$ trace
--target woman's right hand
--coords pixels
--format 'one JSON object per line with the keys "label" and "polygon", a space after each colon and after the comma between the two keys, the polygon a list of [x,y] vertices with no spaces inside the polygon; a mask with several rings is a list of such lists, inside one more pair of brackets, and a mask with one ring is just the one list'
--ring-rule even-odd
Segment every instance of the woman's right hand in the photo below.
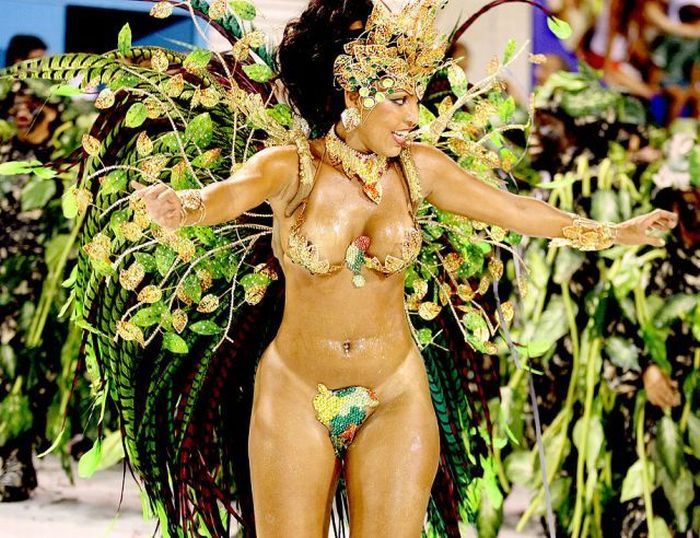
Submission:
{"label": "woman's right hand", "polygon": [[170,230],[176,230],[182,225],[182,208],[180,200],[174,190],[170,187],[162,183],[150,186],[143,185],[135,181],[131,181],[131,185],[135,191],[133,196],[143,199],[151,219],[159,225]]}

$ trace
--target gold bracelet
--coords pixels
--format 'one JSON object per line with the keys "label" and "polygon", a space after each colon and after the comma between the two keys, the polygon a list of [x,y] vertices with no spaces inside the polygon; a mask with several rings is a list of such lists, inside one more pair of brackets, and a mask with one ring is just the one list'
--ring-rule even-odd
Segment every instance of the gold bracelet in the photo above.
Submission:
{"label": "gold bracelet", "polygon": [[576,215],[570,214],[573,218],[572,224],[565,226],[562,230],[563,238],[555,238],[550,243],[555,246],[569,246],[584,251],[593,251],[606,249],[614,245],[618,234],[618,225],[608,222],[602,223]]}
{"label": "gold bracelet", "polygon": [[196,215],[195,221],[189,225],[198,225],[202,223],[206,216],[206,209],[199,189],[185,189],[187,190],[177,191],[176,193],[181,205],[180,210],[180,226],[183,226],[187,219],[192,215]]}

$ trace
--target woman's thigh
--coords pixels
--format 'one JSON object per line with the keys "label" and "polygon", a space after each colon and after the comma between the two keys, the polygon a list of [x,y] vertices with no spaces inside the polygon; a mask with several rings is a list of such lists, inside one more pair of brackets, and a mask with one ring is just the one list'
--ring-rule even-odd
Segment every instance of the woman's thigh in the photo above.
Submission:
{"label": "woman's thigh", "polygon": [[298,536],[317,538],[326,537],[330,510],[340,469],[325,428],[315,419],[309,387],[295,379],[278,366],[272,356],[268,362],[264,356],[257,374],[249,440],[249,457],[257,536],[263,538]]}
{"label": "woman's thigh", "polygon": [[440,450],[438,425],[429,394],[422,386],[406,392],[387,402],[381,403],[359,432],[349,450],[346,471],[350,508],[350,527],[353,538],[380,538],[384,537],[401,538],[419,538],[439,460]]}

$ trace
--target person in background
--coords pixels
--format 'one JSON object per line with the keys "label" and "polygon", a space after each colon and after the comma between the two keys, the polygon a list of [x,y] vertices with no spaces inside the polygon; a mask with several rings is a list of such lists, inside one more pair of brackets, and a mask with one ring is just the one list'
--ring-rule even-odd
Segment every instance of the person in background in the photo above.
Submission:
{"label": "person in background", "polygon": [[33,35],[15,35],[10,40],[6,54],[5,66],[10,66],[26,60],[38,58],[44,56],[47,51],[47,44],[40,38]]}
{"label": "person in background", "polygon": [[543,86],[550,76],[560,71],[571,71],[571,68],[566,58],[558,54],[546,54],[545,56],[546,60],[542,63],[535,66],[535,86]]}

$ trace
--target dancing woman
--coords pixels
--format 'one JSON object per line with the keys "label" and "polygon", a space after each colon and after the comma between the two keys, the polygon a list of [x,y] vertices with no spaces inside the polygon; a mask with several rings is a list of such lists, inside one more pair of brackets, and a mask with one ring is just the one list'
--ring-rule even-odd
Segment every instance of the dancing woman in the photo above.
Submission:
{"label": "dancing woman", "polygon": [[[530,236],[549,237],[578,248],[606,248],[612,245],[661,244],[648,230],[664,231],[676,225],[674,214],[659,210],[617,225],[573,217],[535,199],[518,196],[482,183],[433,146],[412,142],[422,95],[432,74],[443,64],[448,41],[435,30],[437,1],[412,2],[397,14],[367,0],[312,1],[299,19],[288,26],[279,52],[280,73],[291,103],[317,136],[306,139],[301,128],[290,128],[283,137],[265,114],[255,112],[254,84],[246,94],[237,83],[223,92],[230,117],[219,117],[215,102],[209,114],[240,138],[240,115],[248,114],[246,149],[264,124],[271,141],[287,141],[248,157],[235,143],[233,156],[242,155],[243,164],[222,160],[221,152],[201,151],[213,138],[199,136],[207,121],[198,118],[196,129],[177,123],[191,111],[172,102],[185,94],[171,88],[177,56],[151,52],[153,66],[161,77],[134,68],[129,70],[168,94],[154,106],[152,88],[139,94],[150,111],[161,106],[168,121],[139,137],[131,154],[149,165],[128,167],[136,194],[114,235],[88,216],[86,250],[94,271],[85,270],[82,315],[115,339],[92,333],[87,345],[108,372],[122,416],[128,457],[144,480],[153,505],[169,535],[198,535],[200,527],[216,535],[229,535],[219,509],[222,505],[241,521],[250,536],[327,536],[337,482],[342,478],[349,502],[349,524],[354,536],[421,536],[428,508],[430,527],[435,536],[458,536],[457,522],[466,504],[465,468],[480,462],[455,455],[471,431],[449,397],[464,404],[467,370],[445,371],[420,353],[404,302],[405,272],[418,261],[425,243],[417,211],[427,203],[440,210]],[[268,317],[278,315],[273,307],[245,318],[232,290],[229,308],[220,308],[226,288],[212,294],[212,277],[227,276],[228,266],[196,266],[211,253],[214,258],[228,245],[217,242],[222,236],[239,246],[243,232],[253,239],[241,255],[227,259],[235,266],[251,251],[263,254],[249,262],[254,269],[240,279],[248,304],[259,304],[267,286],[284,281],[283,310],[278,328]],[[206,82],[189,93],[187,106],[200,106],[208,89],[238,76],[238,63],[209,78],[195,58],[184,61],[190,85],[195,74]],[[85,147],[102,162],[126,163],[125,142],[112,154],[94,142],[118,139],[123,133],[106,135],[103,125]],[[201,337],[217,333],[208,320],[192,323],[197,316],[219,310],[229,318],[228,331],[211,352]],[[269,245],[280,267],[254,245],[266,229],[253,221],[264,202],[272,209]],[[183,137],[169,137],[159,148],[168,158],[154,163],[153,139],[174,123]],[[223,175],[224,167],[235,174],[201,188],[183,188],[183,179]],[[432,320],[451,294],[442,287],[420,316]],[[100,196],[104,183],[91,190],[104,214],[120,203],[113,192]],[[451,492],[433,490],[433,500],[451,505],[429,507],[433,482],[441,466],[446,467],[442,482]],[[161,251],[152,257],[130,244],[117,258],[115,243],[129,241]],[[117,293],[107,267],[125,268],[135,255],[136,261],[118,274],[122,289]],[[247,384],[255,372],[253,401],[246,404]],[[415,280],[411,286],[420,299],[428,286]],[[257,39],[246,33],[239,41],[254,50]],[[172,167],[171,187],[161,180],[161,173]],[[125,103],[107,93],[112,111]],[[94,268],[106,286],[95,292]],[[178,336],[188,326],[194,333],[186,342]],[[168,292],[171,298],[155,311],[144,305],[161,303]],[[213,4],[199,7],[214,21]],[[252,506],[245,497],[248,478],[252,487]],[[161,352],[147,351],[162,338]],[[125,299],[138,291],[138,302]],[[231,318],[241,330],[231,332]],[[164,246],[176,253],[167,259]],[[256,347],[265,342],[261,357]]]}

